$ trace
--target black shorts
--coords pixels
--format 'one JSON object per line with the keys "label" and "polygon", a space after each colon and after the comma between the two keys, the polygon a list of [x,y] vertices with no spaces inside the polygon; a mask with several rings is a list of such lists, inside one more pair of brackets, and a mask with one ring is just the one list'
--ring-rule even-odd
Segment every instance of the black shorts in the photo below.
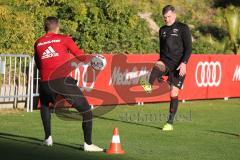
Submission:
{"label": "black shorts", "polygon": [[179,64],[169,60],[165,59],[161,59],[158,61],[162,61],[165,65],[166,69],[166,73],[163,75],[168,76],[167,82],[168,80],[169,85],[172,85],[180,89],[181,89],[184,82],[185,76],[184,74],[184,76],[180,76],[179,74],[179,70],[176,70],[179,65]]}
{"label": "black shorts", "polygon": [[171,71],[168,71],[166,74],[167,77],[168,75],[168,80],[167,80],[169,84],[174,86],[180,89],[181,89],[184,82],[185,76],[184,74],[184,76],[180,76],[179,74],[179,70],[175,70]]}
{"label": "black shorts", "polygon": [[40,89],[39,87],[40,99],[41,105],[46,106],[48,107],[50,103],[54,104],[56,99],[57,95],[59,95],[63,96],[66,101],[78,110],[82,112],[88,111],[90,108],[90,107],[87,100],[80,89],[77,85],[77,81],[75,80],[71,77],[65,77],[67,78],[62,78],[48,81],[40,82]]}

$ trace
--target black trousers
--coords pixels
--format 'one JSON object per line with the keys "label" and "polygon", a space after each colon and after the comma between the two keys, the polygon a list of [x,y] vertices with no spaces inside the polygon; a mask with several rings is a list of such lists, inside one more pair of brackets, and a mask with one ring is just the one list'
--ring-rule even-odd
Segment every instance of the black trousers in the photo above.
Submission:
{"label": "black trousers", "polygon": [[41,107],[41,116],[44,128],[45,134],[45,138],[48,138],[51,134],[51,116],[49,106],[50,103],[54,104],[55,102],[56,96],[59,95],[63,96],[65,100],[66,100],[75,108],[81,113],[83,117],[82,126],[84,134],[84,139],[87,144],[91,144],[92,143],[91,139],[92,131],[92,114],[90,105],[78,86],[76,85],[77,81],[70,77],[65,77],[67,78],[62,78],[48,81],[40,82],[40,88],[39,88]]}

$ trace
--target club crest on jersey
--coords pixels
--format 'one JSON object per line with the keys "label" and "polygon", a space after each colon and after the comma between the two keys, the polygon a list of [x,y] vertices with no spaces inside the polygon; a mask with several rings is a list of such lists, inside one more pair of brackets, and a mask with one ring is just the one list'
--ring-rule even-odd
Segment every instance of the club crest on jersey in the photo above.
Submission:
{"label": "club crest on jersey", "polygon": [[174,34],[178,33],[179,30],[177,29],[173,29],[173,33],[176,33]]}

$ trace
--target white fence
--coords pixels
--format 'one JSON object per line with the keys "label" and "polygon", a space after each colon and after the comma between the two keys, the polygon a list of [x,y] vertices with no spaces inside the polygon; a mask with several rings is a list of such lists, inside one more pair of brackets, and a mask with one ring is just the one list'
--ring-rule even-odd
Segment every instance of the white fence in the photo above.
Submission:
{"label": "white fence", "polygon": [[[6,105],[8,109],[9,108],[18,108],[20,105],[20,103],[24,105],[23,107],[26,108],[27,112],[32,112],[34,106],[38,106],[39,92],[38,90],[39,86],[39,72],[36,67],[35,62],[33,57],[28,55],[8,54],[0,54],[0,109],[5,108]],[[75,77],[79,75],[78,69],[75,73],[74,71]]]}
{"label": "white fence", "polygon": [[[38,79],[38,71],[34,72],[34,61],[32,57],[27,55],[9,54],[0,54],[0,109],[7,105],[11,104],[13,108],[17,108],[19,103],[23,103],[28,112],[33,110],[33,98],[38,95]],[[35,73],[36,76],[34,78],[34,73]]]}
{"label": "white fence", "polygon": [[30,71],[32,71],[31,74],[31,88],[30,93],[31,97],[30,98],[30,102],[29,111],[32,112],[33,110],[33,106],[38,106],[37,103],[38,105],[39,89],[39,79],[40,79],[39,75],[39,71],[36,67],[35,63],[34,58],[32,58],[31,65],[32,70]]}

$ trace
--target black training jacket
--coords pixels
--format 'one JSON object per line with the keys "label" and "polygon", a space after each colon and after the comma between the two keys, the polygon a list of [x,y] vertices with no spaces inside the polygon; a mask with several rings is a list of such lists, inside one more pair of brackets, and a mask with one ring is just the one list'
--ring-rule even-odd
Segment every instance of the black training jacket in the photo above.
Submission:
{"label": "black training jacket", "polygon": [[159,32],[160,46],[160,60],[161,60],[172,70],[176,69],[181,62],[187,63],[192,51],[192,46],[191,33],[187,25],[176,21],[173,25],[169,26],[164,25],[166,26],[161,27]]}

